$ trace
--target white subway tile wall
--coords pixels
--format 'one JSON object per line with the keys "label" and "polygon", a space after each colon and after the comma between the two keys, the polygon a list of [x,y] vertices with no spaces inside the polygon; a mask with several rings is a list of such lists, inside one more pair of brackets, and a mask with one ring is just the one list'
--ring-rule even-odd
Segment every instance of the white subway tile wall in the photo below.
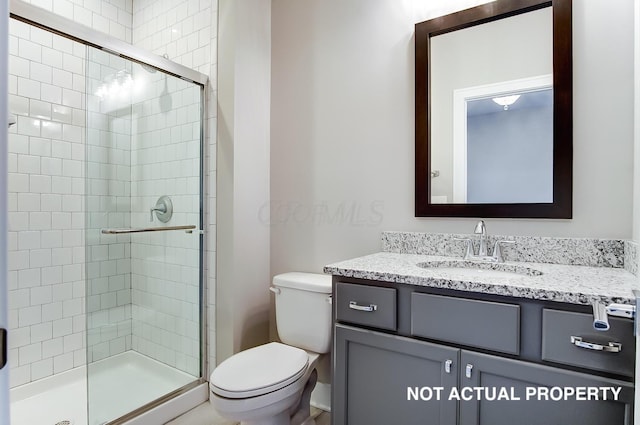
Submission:
{"label": "white subway tile wall", "polygon": [[[201,111],[199,87],[174,77],[164,75],[158,72],[151,74],[137,65],[133,74],[136,80],[146,79],[148,88],[133,108],[133,114],[137,117],[131,149],[131,219],[133,227],[162,226],[155,216],[151,223],[150,210],[161,196],[169,196],[173,206],[173,215],[167,225],[199,225],[200,193],[200,131]],[[197,232],[189,234],[182,231],[136,234],[131,236],[131,257],[132,313],[133,324],[132,345],[134,350],[195,376],[200,373],[199,296],[199,236]]]}
{"label": "white subway tile wall", "polygon": [[171,60],[194,69],[209,76],[209,85],[205,93],[207,106],[205,136],[205,201],[205,270],[207,302],[207,348],[209,372],[216,364],[215,351],[215,314],[216,214],[216,162],[217,94],[216,90],[217,74],[217,28],[218,0],[135,0],[133,7],[133,44],[151,51],[159,55],[167,54]]}
{"label": "white subway tile wall", "polygon": [[115,355],[131,349],[131,254],[130,235],[102,235],[100,229],[112,227],[130,227],[131,195],[131,130],[132,126],[131,103],[131,93],[119,93],[104,91],[115,83],[126,84],[131,76],[132,62],[93,48],[89,48],[87,64],[87,118],[88,130],[86,147],[87,187],[86,194],[88,222],[86,226],[87,238],[87,354],[89,363]]}
{"label": "white subway tile wall", "polygon": [[85,47],[42,30],[12,19],[10,23],[10,112],[18,117],[17,125],[9,129],[9,274],[10,380],[13,387],[85,364],[84,334],[85,328],[84,301],[84,165],[84,71]]}
{"label": "white subway tile wall", "polygon": [[[132,12],[133,0],[23,0],[33,5],[40,7],[69,19],[110,35],[124,41],[131,43],[132,39]],[[42,35],[46,41],[49,34],[45,33]],[[39,43],[39,40],[31,40]]]}
{"label": "white subway tile wall", "polygon": [[166,53],[171,60],[208,75],[211,68],[211,42],[215,36],[212,10],[217,8],[217,1],[197,0],[136,0],[133,5],[133,44],[161,55]]}

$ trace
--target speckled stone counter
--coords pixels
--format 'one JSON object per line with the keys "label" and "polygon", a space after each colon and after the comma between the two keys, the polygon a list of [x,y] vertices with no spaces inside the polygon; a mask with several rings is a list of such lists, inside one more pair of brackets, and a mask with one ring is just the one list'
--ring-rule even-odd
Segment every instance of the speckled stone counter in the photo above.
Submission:
{"label": "speckled stone counter", "polygon": [[639,255],[638,244],[634,242],[630,241],[624,241],[624,268],[631,273],[638,275],[638,263]]}
{"label": "speckled stone counter", "polygon": [[[625,259],[632,268],[631,261],[636,262],[637,256],[625,256],[625,250],[633,248],[636,244],[614,239],[538,237],[530,236],[517,236],[495,235],[489,234],[487,238],[487,246],[491,249],[497,240],[510,240],[516,243],[503,246],[502,252],[506,261],[545,263],[602,267],[622,267],[626,266]],[[477,251],[478,239],[476,235],[462,234],[448,234],[386,231],[381,234],[382,251],[399,253],[433,255],[441,255],[453,257],[463,257],[467,243],[458,239],[471,238]]]}
{"label": "speckled stone counter", "polygon": [[[412,254],[389,252],[382,252],[324,266],[324,272],[333,275],[456,290],[542,300],[546,300],[578,304],[589,304],[596,300],[606,304],[613,303],[636,304],[632,289],[640,289],[640,282],[637,276],[622,268],[584,266],[527,262],[506,262],[501,264],[533,269],[543,273],[537,276],[522,275],[512,276],[487,276],[478,271],[476,275],[468,270],[463,275],[455,270],[428,269],[419,267],[419,263],[434,261],[463,261],[451,256],[443,256]],[[490,263],[483,263],[486,267],[491,268]]]}

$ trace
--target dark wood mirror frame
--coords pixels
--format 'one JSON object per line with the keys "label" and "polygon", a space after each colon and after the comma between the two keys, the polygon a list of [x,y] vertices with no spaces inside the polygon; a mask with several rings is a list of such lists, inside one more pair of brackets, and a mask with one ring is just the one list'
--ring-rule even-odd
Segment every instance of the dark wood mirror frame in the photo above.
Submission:
{"label": "dark wood mirror frame", "polygon": [[[483,217],[506,218],[572,218],[572,146],[573,128],[572,105],[572,0],[498,0],[490,3],[416,24],[415,29],[415,211],[415,217]],[[431,204],[431,200],[430,79],[430,38],[435,36],[543,8],[552,6],[553,24],[553,184],[553,203],[469,204]]]}

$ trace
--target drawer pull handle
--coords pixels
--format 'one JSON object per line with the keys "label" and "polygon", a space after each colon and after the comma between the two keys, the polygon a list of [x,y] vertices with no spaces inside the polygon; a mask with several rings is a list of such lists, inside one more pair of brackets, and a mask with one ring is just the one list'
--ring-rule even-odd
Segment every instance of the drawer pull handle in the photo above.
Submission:
{"label": "drawer pull handle", "polygon": [[359,305],[356,301],[350,301],[349,304],[349,308],[355,310],[367,312],[373,312],[377,310],[377,305],[373,304],[369,304],[368,306]]}
{"label": "drawer pull handle", "polygon": [[597,351],[602,351],[606,352],[617,353],[622,350],[622,344],[617,342],[610,342],[606,345],[585,341],[583,341],[582,337],[571,336],[570,340],[572,344],[578,347],[592,350]]}
{"label": "drawer pull handle", "polygon": [[465,374],[466,378],[471,379],[473,366],[472,364],[467,364],[465,370]]}
{"label": "drawer pull handle", "polygon": [[449,374],[451,373],[451,369],[453,362],[452,360],[446,360],[444,365],[445,371],[448,375]]}

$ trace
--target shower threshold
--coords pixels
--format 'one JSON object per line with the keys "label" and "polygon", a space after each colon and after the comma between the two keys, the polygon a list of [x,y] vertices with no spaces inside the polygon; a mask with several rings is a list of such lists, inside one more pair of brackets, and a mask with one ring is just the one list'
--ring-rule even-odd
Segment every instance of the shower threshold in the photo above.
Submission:
{"label": "shower threshold", "polygon": [[11,403],[11,425],[54,425],[68,421],[70,425],[98,425],[117,418],[137,408],[197,379],[189,375],[134,351],[128,351],[88,365],[91,375],[89,383],[91,423],[87,417],[87,366],[81,367],[14,388],[10,391]]}

